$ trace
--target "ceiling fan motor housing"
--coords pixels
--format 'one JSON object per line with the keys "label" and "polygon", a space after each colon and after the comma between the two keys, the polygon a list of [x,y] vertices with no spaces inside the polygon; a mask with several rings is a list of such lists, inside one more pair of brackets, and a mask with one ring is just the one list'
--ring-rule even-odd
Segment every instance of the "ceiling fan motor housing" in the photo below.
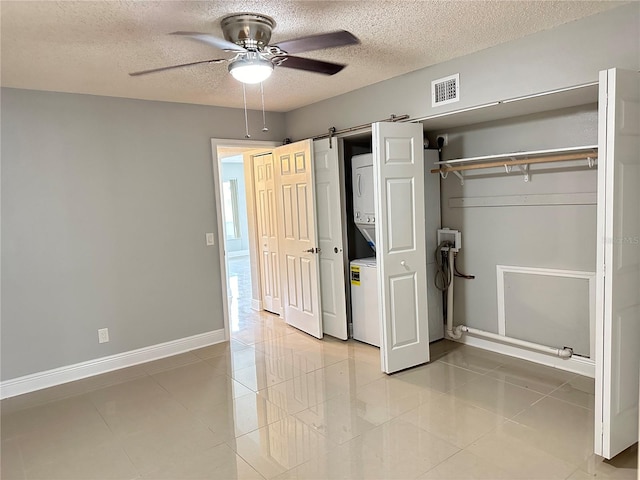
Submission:
{"label": "ceiling fan motor housing", "polygon": [[236,44],[240,45],[249,50],[259,50],[268,45],[271,38],[271,34],[276,25],[275,20],[265,15],[250,13],[241,13],[227,16],[221,20],[221,26],[225,39]]}
{"label": "ceiling fan motor housing", "polygon": [[234,77],[243,83],[258,83],[267,78],[276,66],[282,66],[291,69],[313,72],[328,75],[333,75],[341,71],[346,65],[296,56],[295,54],[316,50],[354,45],[360,43],[358,39],[348,31],[340,30],[292,39],[270,46],[271,35],[276,23],[270,16],[254,13],[229,14],[221,19],[220,24],[225,39],[207,33],[187,31],[177,31],[170,34],[201,42],[225,52],[234,54],[233,58],[219,58],[157,68],[130,73],[131,76],[135,76],[204,64],[229,62],[229,70]]}

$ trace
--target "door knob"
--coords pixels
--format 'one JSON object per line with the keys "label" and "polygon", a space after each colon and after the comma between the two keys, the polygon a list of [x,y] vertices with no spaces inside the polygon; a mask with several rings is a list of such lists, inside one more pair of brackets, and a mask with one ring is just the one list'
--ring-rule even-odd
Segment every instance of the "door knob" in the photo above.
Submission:
{"label": "door knob", "polygon": [[320,253],[320,248],[316,248],[311,248],[304,250],[303,249],[303,253]]}
{"label": "door knob", "polygon": [[406,260],[405,262],[404,260],[400,262],[401,267],[402,266],[406,266]]}
{"label": "door knob", "polygon": [[342,249],[337,247],[334,247],[334,253],[337,253],[342,252]]}

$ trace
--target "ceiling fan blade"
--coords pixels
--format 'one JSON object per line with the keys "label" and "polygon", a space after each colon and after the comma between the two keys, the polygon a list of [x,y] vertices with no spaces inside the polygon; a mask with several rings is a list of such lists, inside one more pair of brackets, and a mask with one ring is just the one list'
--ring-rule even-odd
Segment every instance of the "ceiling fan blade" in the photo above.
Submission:
{"label": "ceiling fan blade", "polygon": [[293,54],[311,51],[321,49],[351,45],[360,43],[359,39],[347,31],[341,30],[333,32],[303,37],[282,42],[279,43],[275,46],[288,53]]}
{"label": "ceiling fan blade", "polygon": [[213,36],[209,34],[197,32],[191,32],[179,31],[170,33],[170,35],[174,35],[185,36],[223,50],[238,52],[246,52],[247,50],[241,46],[218,37]]}
{"label": "ceiling fan blade", "polygon": [[129,73],[130,76],[138,76],[147,74],[152,73],[185,67],[202,64],[213,63],[219,63],[226,62],[226,59],[212,59],[210,60],[200,61],[183,64],[163,67],[147,70]]}
{"label": "ceiling fan blade", "polygon": [[328,75],[333,75],[341,71],[346,65],[294,56],[284,56],[282,57],[277,57],[277,61],[283,59],[282,63],[278,64],[278,66],[308,71]]}

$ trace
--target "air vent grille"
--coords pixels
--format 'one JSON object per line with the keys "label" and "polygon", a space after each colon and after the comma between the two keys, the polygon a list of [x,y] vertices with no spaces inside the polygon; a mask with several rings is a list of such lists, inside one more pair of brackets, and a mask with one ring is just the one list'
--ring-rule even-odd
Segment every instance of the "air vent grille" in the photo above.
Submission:
{"label": "air vent grille", "polygon": [[459,101],[460,97],[460,89],[459,74],[455,74],[447,77],[432,81],[431,85],[432,101],[432,107],[434,107]]}

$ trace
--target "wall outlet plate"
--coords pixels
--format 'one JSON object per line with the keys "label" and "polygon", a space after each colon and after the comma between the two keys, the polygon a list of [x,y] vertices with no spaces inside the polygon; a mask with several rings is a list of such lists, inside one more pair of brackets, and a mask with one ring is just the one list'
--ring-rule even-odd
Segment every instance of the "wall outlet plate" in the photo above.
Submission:
{"label": "wall outlet plate", "polygon": [[105,343],[109,342],[109,335],[108,328],[98,329],[98,337],[99,343]]}

